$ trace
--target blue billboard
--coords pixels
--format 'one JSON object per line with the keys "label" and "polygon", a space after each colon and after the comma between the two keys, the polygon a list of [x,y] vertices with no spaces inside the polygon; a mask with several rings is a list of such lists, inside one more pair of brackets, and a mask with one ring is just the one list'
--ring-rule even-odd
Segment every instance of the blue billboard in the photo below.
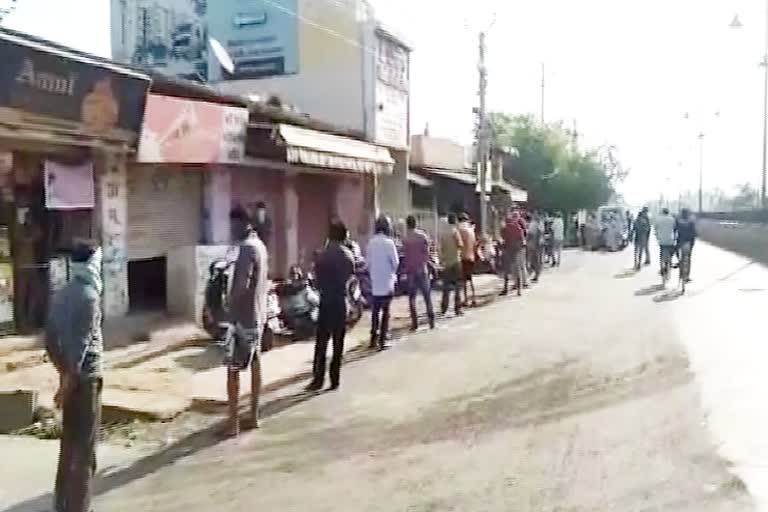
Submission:
{"label": "blue billboard", "polygon": [[208,52],[208,76],[211,81],[260,78],[298,73],[298,32],[299,16],[297,0],[216,0],[215,5],[209,4],[207,15],[208,34],[220,42],[227,51],[234,64],[234,70],[231,72],[223,68],[213,52]]}

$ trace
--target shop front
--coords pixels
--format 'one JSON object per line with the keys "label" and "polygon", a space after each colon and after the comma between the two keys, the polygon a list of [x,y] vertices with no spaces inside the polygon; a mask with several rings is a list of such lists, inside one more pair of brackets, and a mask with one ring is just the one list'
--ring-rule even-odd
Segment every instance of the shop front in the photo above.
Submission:
{"label": "shop front", "polygon": [[124,227],[126,222],[125,213],[115,206],[115,199],[126,192],[120,186],[120,176],[124,176],[126,159],[135,148],[141,123],[149,77],[96,57],[90,56],[12,31],[0,30],[0,59],[3,63],[3,72],[0,76],[0,326],[6,332],[32,332],[42,327],[51,293],[69,279],[69,255],[74,239],[87,238],[99,240],[104,247],[104,307],[106,316],[121,315],[127,306]]}
{"label": "shop front", "polygon": [[[249,126],[246,145],[247,169],[242,170],[242,180],[264,183],[264,177],[269,175],[272,184],[262,200],[272,209],[274,218],[273,227],[275,263],[272,268],[276,277],[283,277],[290,266],[296,264],[306,268],[312,264],[314,252],[322,247],[327,237],[328,226],[332,220],[339,219],[347,225],[352,238],[364,245],[371,232],[373,219],[377,212],[375,184],[378,177],[391,174],[394,162],[388,150],[379,146],[347,137],[287,124],[256,123]],[[233,185],[233,200],[241,200],[237,193]],[[238,183],[238,191],[246,190],[244,183]]]}
{"label": "shop front", "polygon": [[197,270],[206,267],[209,260],[225,252],[229,242],[228,223],[230,184],[235,176],[230,167],[243,161],[245,131],[248,119],[248,110],[241,105],[198,100],[150,93],[148,97],[137,161],[129,166],[127,177],[127,236],[128,282],[130,311],[163,311],[190,316],[199,311],[206,274]]}

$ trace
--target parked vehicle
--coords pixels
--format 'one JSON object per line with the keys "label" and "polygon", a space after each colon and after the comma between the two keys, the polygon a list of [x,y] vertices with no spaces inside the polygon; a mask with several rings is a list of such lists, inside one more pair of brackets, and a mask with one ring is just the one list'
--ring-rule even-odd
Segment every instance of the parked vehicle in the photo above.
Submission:
{"label": "parked vehicle", "polygon": [[609,224],[613,218],[618,219],[620,226],[620,232],[621,238],[620,249],[623,250],[629,243],[629,226],[627,222],[627,215],[628,209],[622,206],[611,205],[607,206],[601,206],[598,210],[597,218],[599,223],[601,238],[600,247],[607,247],[605,236],[609,228]]}
{"label": "parked vehicle", "polygon": [[[229,319],[228,296],[230,273],[233,262],[223,258],[214,260],[209,266],[209,275],[206,285],[202,317],[203,327],[217,345],[226,346],[231,332],[231,323]],[[267,300],[267,321],[262,334],[261,348],[264,353],[273,348],[275,334],[280,334],[283,330],[279,320],[280,316],[279,305],[275,291],[274,286],[270,285]]]}
{"label": "parked vehicle", "polygon": [[320,297],[312,282],[311,275],[306,275],[299,266],[295,265],[289,269],[289,277],[287,281],[280,283],[276,286],[276,293],[279,301],[280,319],[286,330],[296,338],[303,339],[308,338],[314,335],[319,314]]}

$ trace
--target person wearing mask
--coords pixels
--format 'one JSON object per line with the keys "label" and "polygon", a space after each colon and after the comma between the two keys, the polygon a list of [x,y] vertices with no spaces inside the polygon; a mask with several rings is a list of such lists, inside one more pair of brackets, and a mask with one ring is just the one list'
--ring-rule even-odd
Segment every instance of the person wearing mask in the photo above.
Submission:
{"label": "person wearing mask", "polygon": [[654,229],[658,244],[660,248],[660,274],[666,278],[671,267],[671,260],[675,250],[675,220],[670,214],[668,208],[663,208],[657,217],[654,222]]}
{"label": "person wearing mask", "polygon": [[411,321],[411,330],[415,332],[418,328],[418,318],[416,304],[417,293],[421,294],[425,303],[429,325],[432,330],[435,326],[435,318],[432,301],[429,266],[431,258],[430,253],[430,241],[425,232],[417,228],[417,222],[415,217],[411,215],[406,218],[406,234],[403,240],[403,268],[407,278],[409,298],[409,305]]}
{"label": "person wearing mask", "polygon": [[507,219],[501,233],[503,246],[503,257],[504,285],[501,295],[506,296],[509,292],[510,273],[514,280],[515,288],[519,297],[522,293],[524,282],[523,267],[525,266],[524,259],[526,232],[522,227],[518,211],[513,211]]}
{"label": "person wearing mask", "polygon": [[372,313],[370,347],[373,349],[384,350],[388,347],[386,340],[388,334],[391,302],[394,295],[399,259],[397,248],[391,235],[392,231],[391,222],[385,215],[377,219],[375,225],[375,233],[369,242],[366,251],[372,291]]}
{"label": "person wearing mask", "polygon": [[96,470],[96,448],[100,424],[102,381],[102,355],[103,351],[101,297],[102,290],[101,267],[101,249],[86,241],[76,241],[71,254],[72,268],[72,278],[54,297],[50,308],[46,327],[45,344],[49,358],[57,369],[60,379],[60,388],[55,401],[63,410],[61,442],[54,494],[54,509],[58,512],[91,512],[92,480]]}
{"label": "person wearing mask", "polygon": [[564,223],[562,213],[558,211],[552,220],[552,229],[553,243],[552,248],[553,266],[559,266],[562,259],[562,250],[565,238]]}
{"label": "person wearing mask", "polygon": [[259,201],[256,205],[254,218],[253,221],[253,230],[255,231],[259,238],[266,247],[270,245],[272,233],[272,223],[267,211],[266,205],[263,201]]}
{"label": "person wearing mask", "polygon": [[465,213],[461,213],[458,218],[459,222],[458,229],[462,241],[461,256],[461,279],[463,287],[464,298],[463,305],[470,304],[468,292],[470,288],[472,292],[471,306],[476,306],[476,296],[473,278],[476,256],[476,237],[475,230],[470,221],[469,215]]}
{"label": "person wearing mask", "polygon": [[232,239],[238,250],[228,302],[232,326],[233,348],[227,360],[228,376],[228,391],[230,422],[230,433],[234,436],[238,435],[240,430],[238,407],[239,397],[239,373],[251,367],[251,421],[254,428],[259,427],[259,405],[262,377],[260,340],[266,319],[268,284],[267,274],[268,260],[266,248],[253,227],[250,216],[244,208],[237,207],[230,214],[230,223],[232,234]]}
{"label": "person wearing mask", "polygon": [[452,213],[447,216],[447,224],[442,224],[440,235],[439,253],[441,268],[442,291],[441,310],[442,315],[446,314],[449,308],[450,296],[451,292],[454,291],[454,309],[456,317],[462,315],[460,284],[461,278],[461,252],[463,248],[462,239],[457,224],[457,216]]}
{"label": "person wearing mask", "polygon": [[354,256],[345,245],[348,235],[347,227],[340,221],[336,221],[330,226],[327,246],[319,253],[315,261],[316,280],[320,296],[320,300],[313,368],[313,378],[306,390],[317,391],[323,388],[326,369],[326,363],[328,340],[333,339],[333,350],[329,373],[331,391],[340,387],[340,375],[346,331],[346,322],[347,308],[346,299],[347,285],[354,272]]}
{"label": "person wearing mask", "polygon": [[650,260],[649,243],[651,228],[651,222],[649,216],[649,210],[647,206],[640,211],[632,224],[632,228],[630,238],[634,245],[634,268],[639,271],[642,265],[650,266]]}
{"label": "person wearing mask", "polygon": [[688,271],[687,282],[690,282],[690,273],[692,257],[692,252],[697,236],[697,231],[696,224],[688,208],[682,208],[675,225],[676,239],[677,245],[676,250],[680,259],[683,255],[682,249],[685,244],[689,244],[687,255],[688,259]]}
{"label": "person wearing mask", "polygon": [[526,242],[527,261],[530,273],[533,275],[532,282],[538,282],[541,271],[543,254],[542,253],[543,230],[538,213],[526,214],[526,219],[528,228],[526,238]]}

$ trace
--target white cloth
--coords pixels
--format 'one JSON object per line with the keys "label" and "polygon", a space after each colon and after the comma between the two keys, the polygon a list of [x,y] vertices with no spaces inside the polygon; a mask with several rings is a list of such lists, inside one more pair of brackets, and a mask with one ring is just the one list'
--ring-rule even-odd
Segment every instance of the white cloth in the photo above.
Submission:
{"label": "white cloth", "polygon": [[659,215],[654,221],[654,230],[659,246],[671,246],[675,244],[675,236],[674,232],[675,228],[675,219],[670,215]]}
{"label": "white cloth", "polygon": [[399,259],[396,246],[392,238],[382,234],[377,234],[372,237],[367,246],[367,258],[373,296],[379,297],[391,295],[395,292],[396,276],[399,263]]}
{"label": "white cloth", "polygon": [[560,217],[555,217],[552,222],[552,226],[553,236],[554,240],[562,242],[564,239],[564,220]]}

